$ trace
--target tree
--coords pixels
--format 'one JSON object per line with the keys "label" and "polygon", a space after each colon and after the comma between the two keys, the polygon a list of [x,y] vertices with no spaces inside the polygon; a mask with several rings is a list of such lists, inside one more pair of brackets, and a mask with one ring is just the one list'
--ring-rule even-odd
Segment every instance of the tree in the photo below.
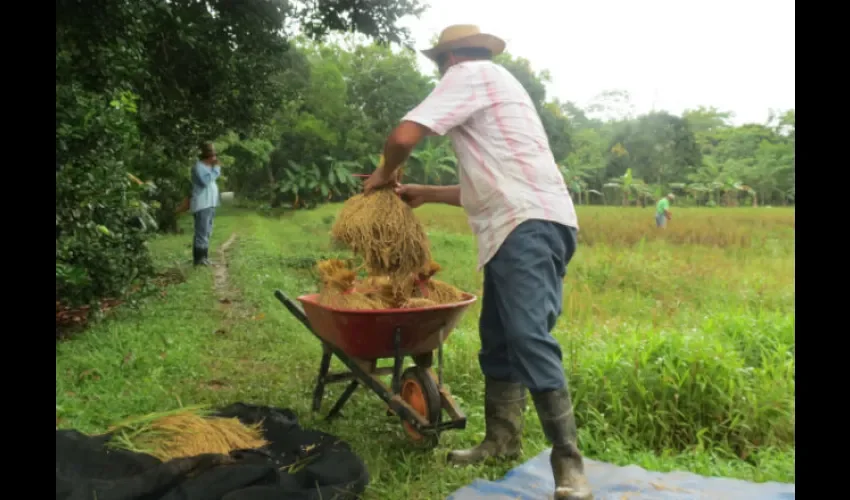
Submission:
{"label": "tree", "polygon": [[[57,147],[57,299],[90,301],[103,294],[120,294],[134,280],[150,273],[144,241],[153,225],[145,218],[155,209],[160,230],[176,230],[175,206],[189,193],[189,169],[197,142],[237,135],[228,148],[236,167],[234,182],[242,182],[265,161],[269,143],[278,145],[276,134],[289,126],[313,142],[313,150],[347,143],[350,120],[327,126],[309,116],[327,112],[335,95],[327,92],[322,100],[314,87],[311,102],[305,92],[310,69],[294,51],[287,33],[297,26],[316,40],[335,30],[354,30],[382,42],[409,43],[409,33],[397,25],[400,18],[423,11],[418,0],[349,0],[287,3],[279,0],[210,1],[180,0],[96,1],[56,0]],[[126,184],[130,172],[153,182],[141,191]],[[269,168],[270,185],[278,182]]]}
{"label": "tree", "polygon": [[562,103],[556,99],[552,102],[559,107],[564,116],[566,116],[574,130],[581,130],[590,128],[594,129],[598,129],[602,128],[603,124],[601,120],[590,118],[585,111],[573,102],[569,101]]}
{"label": "tree", "polygon": [[[280,194],[274,201],[274,206],[292,197],[283,193],[292,193],[291,183],[300,177],[288,171],[294,168],[318,169],[320,182],[330,182],[326,188],[333,192],[346,193],[350,186],[347,179],[339,179],[337,166],[344,165],[352,172],[367,172],[371,170],[370,157],[379,151],[386,136],[404,115],[426,96],[432,87],[431,80],[419,73],[413,54],[408,51],[397,51],[382,45],[357,43],[352,36],[337,43],[317,43],[302,39],[298,41],[297,48],[307,62],[307,78],[297,104],[284,101],[277,115],[278,137],[274,140],[277,147],[271,158],[270,169]],[[314,200],[299,206],[315,206]],[[298,200],[305,201],[303,190]]]}
{"label": "tree", "polygon": [[300,27],[314,39],[321,39],[331,32],[355,32],[364,34],[381,43],[398,43],[410,47],[411,41],[409,28],[399,26],[399,20],[408,15],[418,17],[427,9],[419,0],[320,0],[316,2],[294,2],[294,18],[299,20]]}
{"label": "tree", "polygon": [[[726,186],[733,186],[736,182],[748,186],[748,191],[753,197],[753,204],[774,202],[787,203],[793,195],[794,173],[793,113],[787,115],[785,126],[777,117],[766,125],[756,124],[747,124],[737,127],[727,127],[717,129],[707,135],[708,141],[704,148],[712,162],[733,178],[733,182],[723,178],[717,181]],[[741,190],[732,188],[724,189],[726,202],[731,203],[730,194]]]}
{"label": "tree", "polygon": [[156,227],[145,199],[148,191],[155,188],[149,185],[138,186],[130,181],[126,164],[121,160],[139,144],[139,134],[134,115],[137,110],[134,95],[127,91],[116,94],[113,99],[105,101],[102,95],[88,92],[75,85],[57,86],[57,144],[56,199],[56,300],[72,305],[92,304],[102,297],[118,297],[125,293],[134,280],[150,275],[152,266],[144,241]]}
{"label": "tree", "polygon": [[587,115],[606,121],[618,121],[631,120],[634,116],[635,111],[634,106],[631,101],[631,96],[628,91],[616,89],[604,91],[595,96],[586,110]]}
{"label": "tree", "polygon": [[688,124],[692,132],[696,135],[713,132],[719,129],[729,127],[729,120],[734,117],[734,113],[726,111],[720,111],[714,107],[707,107],[701,106],[693,110],[689,109],[684,111],[682,117]]}
{"label": "tree", "polygon": [[575,191],[578,186],[580,202],[587,203],[590,199],[586,196],[592,193],[599,193],[605,181],[605,140],[596,129],[587,128],[577,131],[572,139],[573,149],[562,163],[566,166],[566,172],[562,169],[569,188],[571,183],[575,183],[575,187],[571,187],[571,191]]}
{"label": "tree", "polygon": [[415,53],[407,50],[394,50],[390,47],[375,44],[354,46],[341,68],[347,84],[350,106],[359,112],[358,120],[364,135],[360,140],[376,149],[380,148],[389,132],[396,126],[403,116],[421,102],[433,88],[433,81],[419,72]]}
{"label": "tree", "polygon": [[570,128],[569,119],[557,103],[558,102],[547,104],[545,84],[551,81],[551,75],[546,71],[535,72],[528,60],[520,57],[514,57],[507,53],[503,53],[493,60],[502,65],[521,83],[531,99],[540,118],[547,135],[549,145],[555,158],[564,158],[570,152]]}
{"label": "tree", "polygon": [[745,173],[744,180],[760,194],[763,200],[780,199],[782,204],[787,204],[788,200],[794,198],[794,146],[789,142],[772,143],[768,141],[762,141],[756,153],[755,162],[752,168]]}
{"label": "tree", "polygon": [[627,151],[628,155],[618,155],[610,156],[607,171],[608,176],[621,176],[626,169],[633,169],[636,177],[649,180],[660,185],[664,185],[682,178],[701,164],[701,154],[697,147],[693,134],[684,120],[665,112],[657,112],[648,114],[621,124],[610,142],[612,148],[618,145]]}

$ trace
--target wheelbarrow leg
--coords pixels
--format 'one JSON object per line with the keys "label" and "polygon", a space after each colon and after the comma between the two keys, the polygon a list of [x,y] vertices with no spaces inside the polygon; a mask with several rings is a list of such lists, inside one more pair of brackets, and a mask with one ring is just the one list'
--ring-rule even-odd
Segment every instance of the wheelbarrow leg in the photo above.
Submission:
{"label": "wheelbarrow leg", "polygon": [[323,397],[326,380],[329,370],[332,357],[332,352],[325,348],[322,357],[320,367],[320,371],[314,391],[313,396],[313,405],[312,409],[315,413],[320,410]]}
{"label": "wheelbarrow leg", "polygon": [[401,388],[401,377],[404,360],[404,357],[401,353],[401,329],[397,327],[394,332],[393,342],[394,346],[394,361],[392,379],[391,388],[394,395],[400,394]]}
{"label": "wheelbarrow leg", "polygon": [[357,388],[359,384],[359,380],[352,380],[346,388],[341,396],[329,413],[325,419],[329,420],[336,416]]}
{"label": "wheelbarrow leg", "polygon": [[438,350],[438,375],[437,384],[439,389],[443,388],[442,387],[443,373],[443,350],[444,334],[444,330],[442,327],[439,331],[440,339]]}

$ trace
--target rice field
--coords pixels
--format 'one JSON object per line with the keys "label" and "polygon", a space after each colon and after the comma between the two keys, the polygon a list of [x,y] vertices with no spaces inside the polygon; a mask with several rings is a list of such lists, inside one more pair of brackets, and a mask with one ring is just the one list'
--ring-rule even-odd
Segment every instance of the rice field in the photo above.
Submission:
{"label": "rice field", "polygon": [[[795,401],[794,210],[777,208],[693,209],[674,207],[674,218],[665,230],[655,229],[652,208],[578,207],[581,228],[578,251],[568,270],[564,293],[564,313],[554,333],[564,346],[565,368],[576,406],[581,448],[590,458],[660,470],[680,470],[759,481],[794,482]],[[450,449],[475,443],[483,436],[483,383],[477,364],[477,307],[470,310],[450,339],[446,352],[446,382],[469,418],[467,430],[446,433],[435,450],[411,447],[398,420],[387,417],[377,396],[358,390],[337,421],[326,422],[308,411],[321,351],[319,344],[271,295],[277,287],[293,295],[317,290],[311,268],[317,260],[339,254],[326,237],[340,206],[333,205],[271,218],[248,210],[225,209],[215,222],[214,249],[233,233],[239,235],[229,254],[229,304],[221,304],[212,269],[192,271],[187,282],[167,288],[165,296],[144,301],[136,308],[124,307],[76,339],[57,344],[56,373],[57,425],[96,433],[127,417],[197,404],[225,405],[237,401],[293,408],[307,425],[331,432],[350,442],[368,464],[372,480],[366,499],[438,499],[479,477],[498,478],[517,463],[502,463],[463,469],[446,467],[445,454]],[[427,227],[435,259],[443,267],[437,278],[479,295],[482,275],[475,271],[475,245],[461,210],[449,207],[425,207],[417,211]],[[186,266],[192,256],[188,234],[160,237],[150,244],[160,268]],[[533,410],[526,419],[525,459],[547,447]],[[344,387],[330,386],[326,411]]]}

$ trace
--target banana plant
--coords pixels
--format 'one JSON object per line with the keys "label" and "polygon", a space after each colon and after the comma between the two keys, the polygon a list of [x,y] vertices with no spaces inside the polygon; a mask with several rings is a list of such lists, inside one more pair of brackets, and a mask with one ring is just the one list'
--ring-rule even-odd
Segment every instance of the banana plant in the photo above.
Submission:
{"label": "banana plant", "polygon": [[634,179],[632,185],[632,192],[635,196],[636,200],[639,200],[642,206],[646,206],[647,202],[647,199],[654,200],[654,192],[653,188],[641,179]]}
{"label": "banana plant", "polygon": [[629,203],[634,181],[631,168],[627,168],[626,172],[620,177],[612,178],[602,186],[605,187],[613,188],[622,192],[622,202],[623,206],[627,206]]}
{"label": "banana plant", "polygon": [[647,198],[653,198],[653,189],[641,179],[635,178],[633,176],[631,168],[628,168],[623,176],[610,179],[603,187],[613,188],[621,191],[623,198],[623,206],[629,206],[633,195],[635,200],[639,200],[645,206]]}
{"label": "banana plant", "polygon": [[343,197],[348,196],[357,191],[359,184],[358,180],[351,174],[363,168],[358,162],[345,160],[338,160],[326,155],[325,159],[328,163],[327,176],[327,180],[329,184],[329,193],[325,195],[326,199],[330,200],[336,197]]}
{"label": "banana plant", "polygon": [[588,202],[589,193],[596,194],[600,196],[605,196],[601,192],[593,189],[589,189],[587,180],[592,177],[589,171],[580,167],[559,166],[558,167],[563,177],[568,190],[572,194],[576,194],[579,204]]}
{"label": "banana plant", "polygon": [[290,160],[289,164],[290,168],[285,170],[282,177],[278,182],[278,193],[296,209],[301,208],[311,208],[336,196],[346,196],[355,190],[358,184],[348,169],[350,165],[346,162],[329,162],[325,170],[314,164],[304,166]]}
{"label": "banana plant", "polygon": [[[731,177],[727,177],[723,183],[723,188],[725,203],[726,206],[732,206],[735,204],[738,193],[743,192],[749,193],[755,197],[755,191],[750,187]],[[757,199],[756,201],[756,207],[757,205]]]}
{"label": "banana plant", "polygon": [[722,193],[725,185],[724,179],[727,175],[725,165],[720,164],[711,156],[704,156],[702,167],[694,173],[688,175],[689,185],[689,192],[693,192],[696,195],[702,193],[707,195],[707,205],[713,205],[718,204],[720,196],[715,196]]}
{"label": "banana plant", "polygon": [[418,167],[416,173],[418,180],[425,184],[438,184],[448,176],[451,180],[456,180],[456,175],[457,161],[453,154],[450,150],[447,143],[443,142],[436,145],[430,140],[427,140],[421,149],[412,153],[411,156],[416,162]]}

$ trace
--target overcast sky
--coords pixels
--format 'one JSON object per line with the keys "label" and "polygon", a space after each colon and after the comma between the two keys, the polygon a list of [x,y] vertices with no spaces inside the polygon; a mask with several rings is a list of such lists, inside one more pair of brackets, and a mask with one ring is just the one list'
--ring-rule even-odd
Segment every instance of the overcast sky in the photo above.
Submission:
{"label": "overcast sky", "polygon": [[[766,121],[769,108],[785,110],[795,107],[795,0],[425,0],[432,6],[420,19],[408,19],[403,24],[411,28],[418,49],[427,48],[432,37],[450,24],[474,24],[505,39],[509,53],[530,59],[534,70],[549,69],[553,80],[548,89],[549,95],[585,105],[602,90],[621,89],[630,91],[637,113],[644,113],[654,108],[678,114],[685,109],[705,105],[735,112],[735,123]],[[420,55],[420,65],[430,73],[434,67]]]}

